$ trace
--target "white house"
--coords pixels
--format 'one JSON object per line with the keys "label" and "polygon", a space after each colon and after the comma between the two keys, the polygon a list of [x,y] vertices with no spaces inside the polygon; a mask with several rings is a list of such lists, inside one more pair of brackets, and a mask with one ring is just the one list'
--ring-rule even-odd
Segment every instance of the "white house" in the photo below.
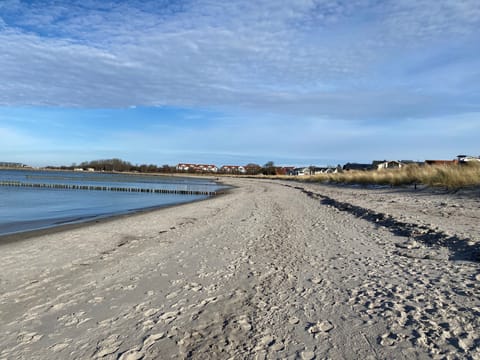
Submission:
{"label": "white house", "polygon": [[201,164],[180,163],[176,166],[176,170],[180,172],[212,172],[216,173],[218,170],[217,166],[213,165]]}
{"label": "white house", "polygon": [[322,174],[338,173],[338,168],[336,167],[326,166],[328,167],[317,167],[313,168],[314,173],[315,175]]}
{"label": "white house", "polygon": [[476,161],[480,162],[480,157],[469,156],[467,155],[458,155],[457,158],[459,163],[475,162]]}
{"label": "white house", "polygon": [[387,169],[395,169],[402,168],[404,164],[403,163],[399,161],[391,160],[389,161],[386,160],[382,161],[374,161],[372,166],[378,170]]}
{"label": "white house", "polygon": [[299,168],[295,168],[294,173],[296,175],[300,176],[304,176],[311,175],[311,171],[309,167],[301,167]]}
{"label": "white house", "polygon": [[223,165],[220,169],[221,172],[228,173],[245,174],[246,172],[246,170],[244,166],[230,165]]}

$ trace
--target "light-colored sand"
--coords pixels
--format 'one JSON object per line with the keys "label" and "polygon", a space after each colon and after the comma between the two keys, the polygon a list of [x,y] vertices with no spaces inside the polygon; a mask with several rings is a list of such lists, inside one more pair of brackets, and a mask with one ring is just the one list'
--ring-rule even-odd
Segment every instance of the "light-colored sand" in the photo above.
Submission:
{"label": "light-colored sand", "polygon": [[478,198],[422,192],[341,188],[231,178],[230,183],[239,186],[228,195],[206,201],[83,227],[0,246],[1,265],[0,282],[0,359],[164,359],[168,358],[223,359],[370,359],[455,358],[480,359],[480,268],[478,260],[479,216]]}

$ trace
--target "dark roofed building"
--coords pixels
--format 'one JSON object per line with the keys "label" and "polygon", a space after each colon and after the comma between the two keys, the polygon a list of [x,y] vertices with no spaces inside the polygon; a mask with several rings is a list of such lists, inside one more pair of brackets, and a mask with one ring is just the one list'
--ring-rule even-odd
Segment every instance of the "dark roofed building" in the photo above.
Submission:
{"label": "dark roofed building", "polygon": [[372,170],[372,165],[370,164],[352,163],[348,163],[343,166],[343,170],[347,171],[356,170],[365,171]]}
{"label": "dark roofed building", "polygon": [[7,168],[24,168],[29,167],[26,165],[21,163],[9,162],[0,162],[0,167]]}
{"label": "dark roofed building", "polygon": [[451,165],[458,164],[458,161],[456,160],[425,160],[425,164],[428,165],[436,165],[434,166],[443,165]]}

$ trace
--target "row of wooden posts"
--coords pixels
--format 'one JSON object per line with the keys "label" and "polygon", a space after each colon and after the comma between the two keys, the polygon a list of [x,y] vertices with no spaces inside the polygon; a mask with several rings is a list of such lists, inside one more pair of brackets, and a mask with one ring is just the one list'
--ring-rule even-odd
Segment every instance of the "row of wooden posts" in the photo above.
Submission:
{"label": "row of wooden posts", "polygon": [[52,183],[48,184],[42,183],[29,183],[14,181],[0,181],[0,186],[20,187],[39,188],[64,189],[79,190],[107,191],[122,192],[132,192],[149,193],[168,194],[191,195],[195,195],[214,196],[219,194],[218,192],[214,191],[186,190],[174,189],[152,189],[146,188],[124,187],[115,187],[107,186],[89,185],[67,184],[56,184]]}

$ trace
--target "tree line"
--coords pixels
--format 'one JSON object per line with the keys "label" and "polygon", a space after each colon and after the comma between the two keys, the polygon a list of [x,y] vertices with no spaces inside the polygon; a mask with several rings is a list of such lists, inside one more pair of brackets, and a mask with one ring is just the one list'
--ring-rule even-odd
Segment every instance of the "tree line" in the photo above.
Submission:
{"label": "tree line", "polygon": [[112,159],[102,159],[98,160],[86,161],[78,164],[74,163],[69,166],[64,166],[56,167],[50,166],[46,168],[54,169],[73,170],[77,168],[88,169],[92,169],[96,171],[105,171],[112,172],[116,171],[121,172],[131,172],[154,173],[171,173],[176,172],[175,166],[166,165],[158,166],[154,164],[133,164],[127,161],[116,158]]}
{"label": "tree line", "polygon": [[[111,159],[102,159],[82,162],[78,164],[74,163],[69,166],[61,166],[57,167],[53,166],[47,166],[47,168],[52,169],[73,170],[79,168],[86,170],[91,168],[95,171],[120,172],[130,172],[153,173],[177,173],[176,166],[171,166],[167,164],[160,166],[153,164],[133,164],[130,162],[117,158]],[[282,174],[282,170],[283,168],[275,166],[273,161],[269,161],[263,166],[253,163],[245,165],[245,175],[257,175],[261,174],[266,175],[271,175]],[[196,170],[191,170],[190,173],[196,173]],[[218,173],[222,173],[220,170]]]}

